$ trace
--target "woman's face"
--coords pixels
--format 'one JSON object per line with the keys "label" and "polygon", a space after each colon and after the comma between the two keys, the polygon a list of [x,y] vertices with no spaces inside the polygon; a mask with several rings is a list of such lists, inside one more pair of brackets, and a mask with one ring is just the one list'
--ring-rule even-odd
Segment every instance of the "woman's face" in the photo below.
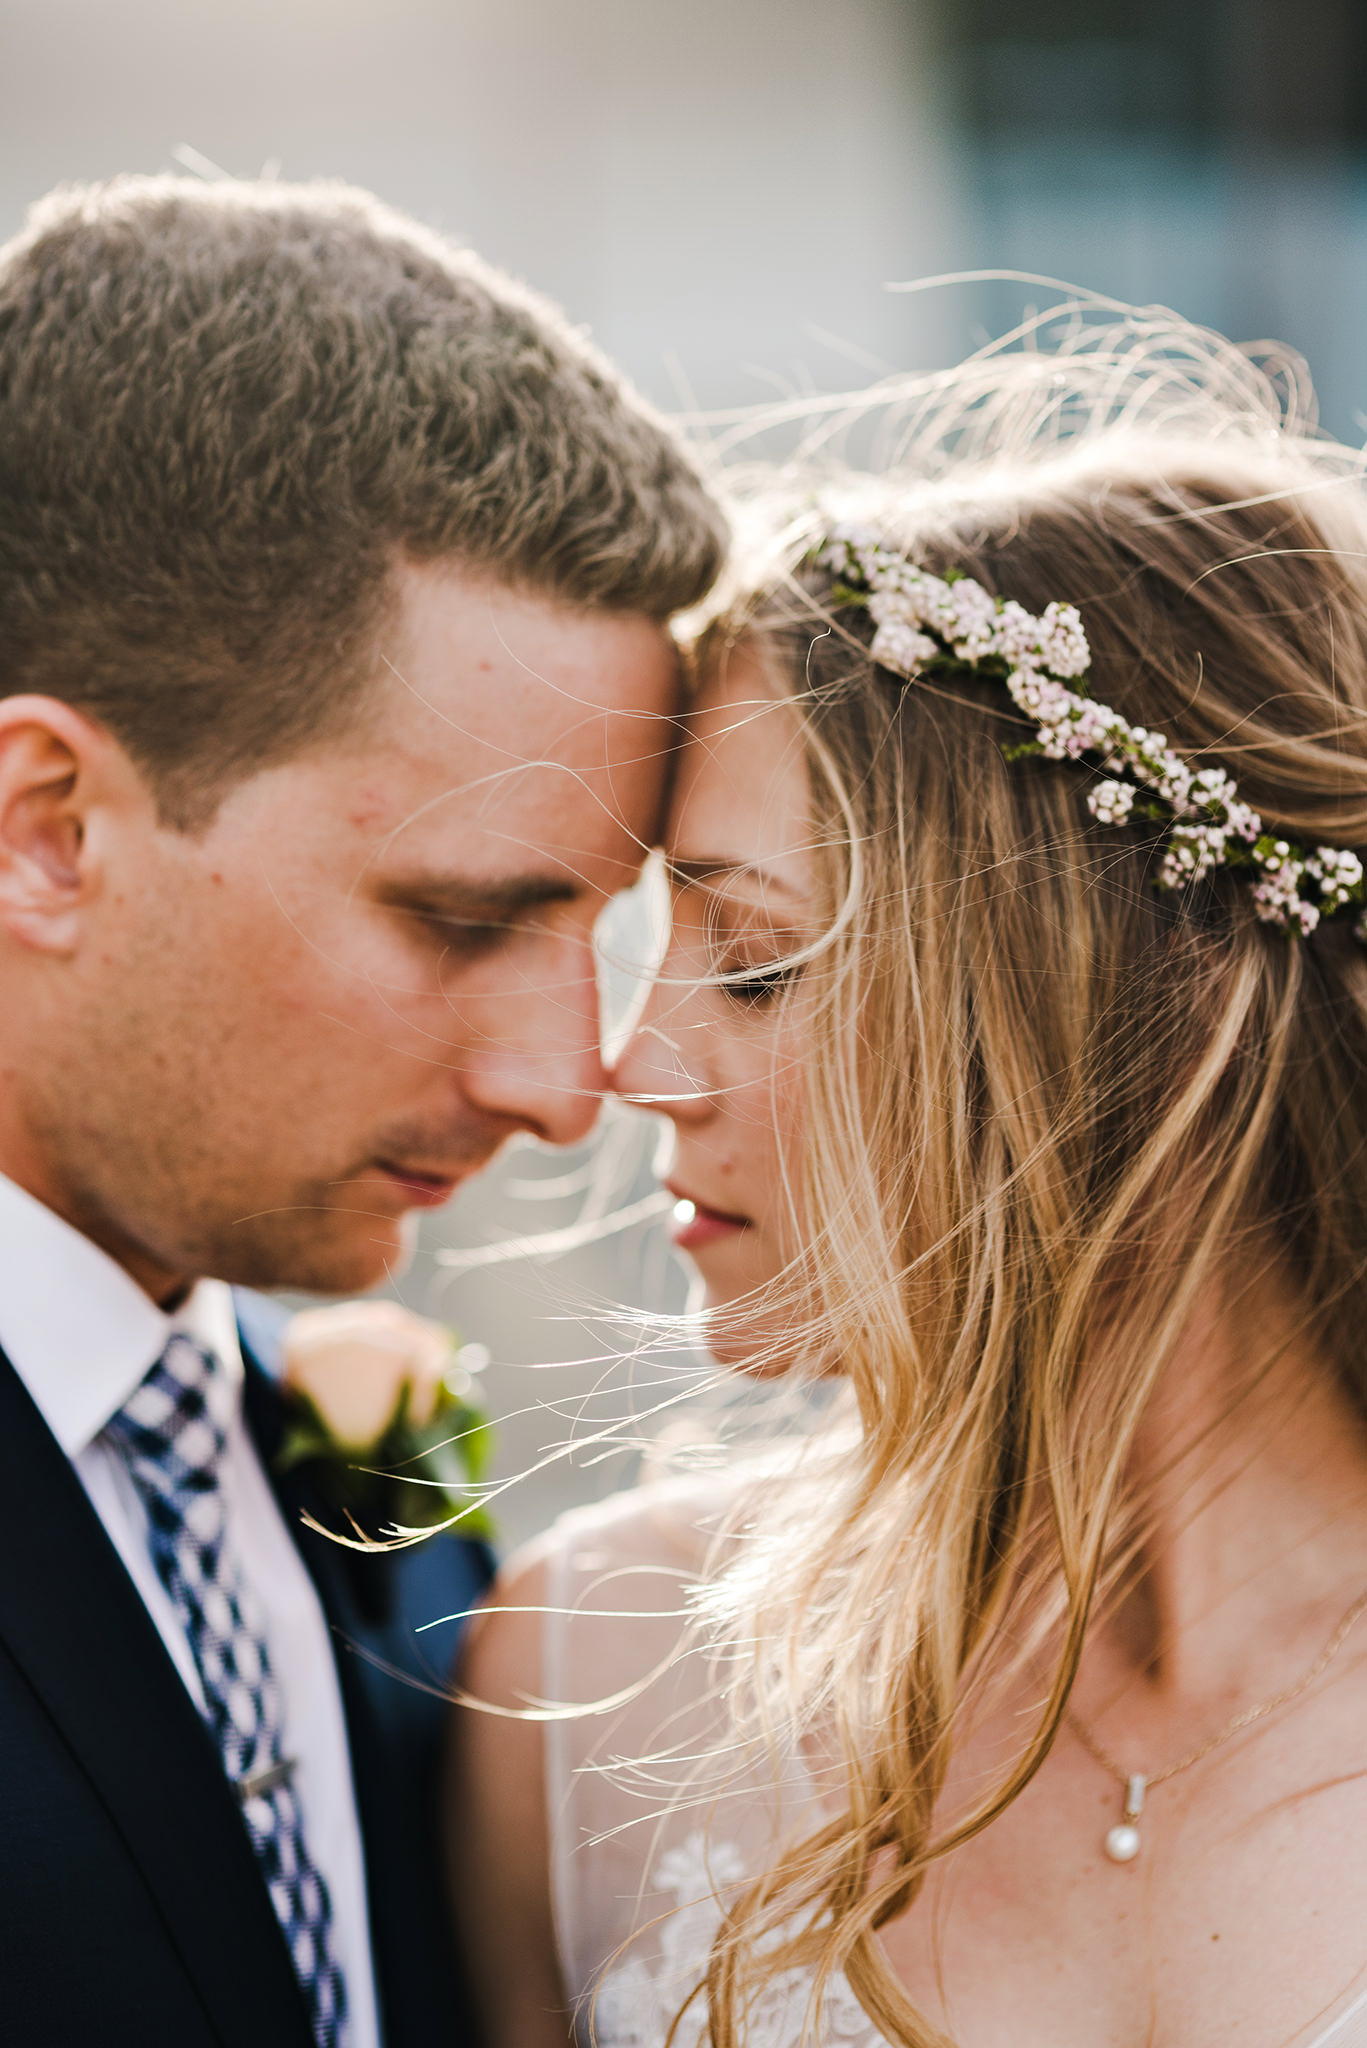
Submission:
{"label": "woman's face", "polygon": [[674,1237],[703,1277],[711,1349],[727,1363],[782,1349],[774,1314],[734,1308],[778,1275],[800,1247],[801,1007],[782,964],[813,936],[813,886],[807,780],[793,706],[777,697],[753,655],[741,652],[699,701],[683,751],[666,840],[671,887],[672,931],[668,954],[613,1078],[620,1095],[663,1114],[673,1127],[664,1181],[679,1203]]}

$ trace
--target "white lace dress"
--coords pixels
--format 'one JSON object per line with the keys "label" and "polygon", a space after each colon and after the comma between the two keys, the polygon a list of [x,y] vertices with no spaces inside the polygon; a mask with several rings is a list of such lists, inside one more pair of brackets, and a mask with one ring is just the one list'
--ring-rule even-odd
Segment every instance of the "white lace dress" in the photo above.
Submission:
{"label": "white lace dress", "polygon": [[[702,1980],[727,1891],[763,1865],[770,1843],[816,1806],[812,1781],[796,1760],[778,1775],[755,1766],[718,1772],[714,1756],[727,1738],[715,1673],[697,1652],[679,1654],[687,1597],[732,1510],[735,1486],[692,1482],[650,1487],[562,1518],[555,1531],[548,1578],[544,1681],[546,1702],[591,1704],[591,1714],[570,1713],[547,1723],[546,1755],[555,1918],[560,1964],[582,2048],[665,2048],[675,2016]],[[814,2016],[812,1979],[804,1972],[789,1971],[772,1983],[748,2018],[744,2048],[888,2048],[842,1978],[835,1978]],[[1367,2048],[1366,1993],[1351,2001],[1309,2048]],[[678,2048],[698,2048],[707,2035],[700,1999],[695,1999],[675,2039]]]}

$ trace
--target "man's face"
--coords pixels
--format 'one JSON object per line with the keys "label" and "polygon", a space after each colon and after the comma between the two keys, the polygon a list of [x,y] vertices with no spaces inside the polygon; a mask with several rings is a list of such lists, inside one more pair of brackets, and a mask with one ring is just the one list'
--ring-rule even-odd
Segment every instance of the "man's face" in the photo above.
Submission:
{"label": "man's face", "polygon": [[232,789],[202,836],[161,829],[153,817],[110,836],[97,908],[37,1027],[20,1082],[33,1150],[53,1171],[41,1194],[126,1264],[156,1294],[193,1274],[337,1292],[373,1285],[405,1260],[412,1212],[441,1203],[516,1131],[568,1143],[590,1130],[602,1085],[591,929],[606,898],[630,882],[657,823],[676,680],[671,641],[653,622],[571,610],[438,565],[400,570],[400,600],[365,727],[341,743],[254,776]]}

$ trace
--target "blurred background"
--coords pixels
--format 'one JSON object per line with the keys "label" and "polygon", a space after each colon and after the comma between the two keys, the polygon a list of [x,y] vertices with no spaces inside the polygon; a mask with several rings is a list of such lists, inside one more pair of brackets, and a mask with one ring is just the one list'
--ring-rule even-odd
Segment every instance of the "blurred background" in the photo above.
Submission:
{"label": "blurred background", "polygon": [[[664,406],[715,409],[854,384],[883,371],[936,367],[1008,328],[1045,288],[995,279],[909,292],[889,288],[945,272],[1033,273],[1137,303],[1161,302],[1246,342],[1276,337],[1307,357],[1332,431],[1360,442],[1367,425],[1367,9],[1354,0],[1028,0],[341,0],[0,0],[0,236],[17,229],[30,202],[59,181],[178,166],[202,174],[346,177],[461,238],[554,296]],[[708,1376],[685,1348],[640,1342],[610,1303],[681,1309],[687,1289],[656,1214],[600,1237],[595,1218],[647,1198],[650,1133],[614,1118],[597,1153],[555,1158],[522,1147],[430,1224],[403,1295],[488,1348],[484,1395],[502,1420],[499,1471],[526,1474],[498,1503],[505,1537],[525,1535],[566,1505],[628,1477],[637,1440],[674,1424],[670,1407]],[[552,1257],[478,1259],[479,1246],[559,1231]]]}

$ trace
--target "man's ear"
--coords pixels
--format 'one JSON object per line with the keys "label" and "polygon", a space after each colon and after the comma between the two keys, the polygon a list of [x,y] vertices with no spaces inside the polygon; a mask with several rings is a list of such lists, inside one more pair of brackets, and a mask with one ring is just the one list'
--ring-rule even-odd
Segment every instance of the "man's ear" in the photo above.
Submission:
{"label": "man's ear", "polygon": [[103,881],[102,824],[111,805],[120,806],[135,792],[138,779],[130,761],[106,730],[60,701],[35,694],[0,698],[0,931],[27,949],[65,955],[77,948],[81,911],[97,897]]}

